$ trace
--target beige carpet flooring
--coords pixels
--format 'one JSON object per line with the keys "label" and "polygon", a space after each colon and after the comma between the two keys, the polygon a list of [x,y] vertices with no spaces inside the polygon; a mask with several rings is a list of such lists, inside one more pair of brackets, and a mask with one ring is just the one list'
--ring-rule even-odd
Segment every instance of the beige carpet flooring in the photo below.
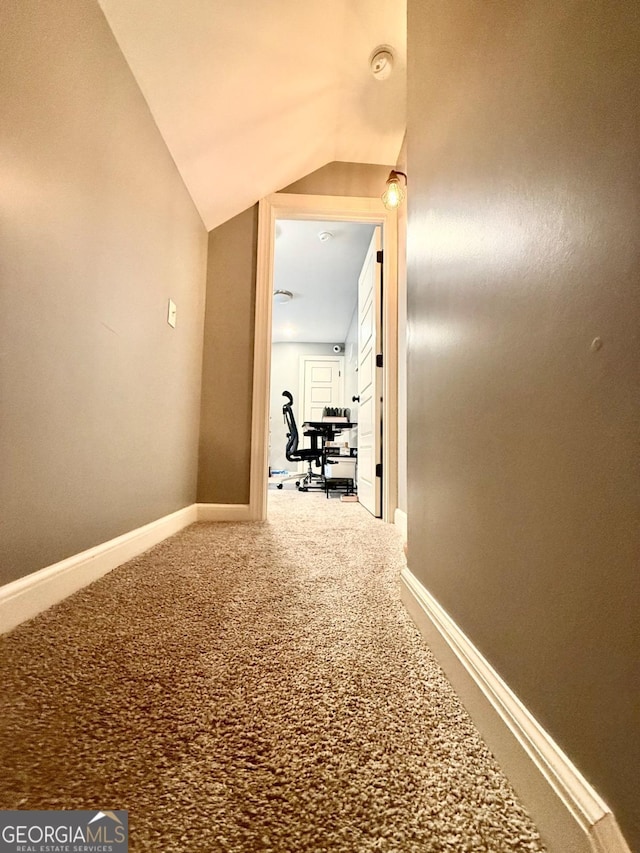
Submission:
{"label": "beige carpet flooring", "polygon": [[130,851],[271,853],[391,851],[403,852],[543,851],[537,832],[400,604],[397,578],[404,561],[397,530],[371,518],[359,505],[287,489],[270,494],[269,522],[262,524],[196,524],[125,565],[1,640],[0,808],[72,808],[129,809]]}

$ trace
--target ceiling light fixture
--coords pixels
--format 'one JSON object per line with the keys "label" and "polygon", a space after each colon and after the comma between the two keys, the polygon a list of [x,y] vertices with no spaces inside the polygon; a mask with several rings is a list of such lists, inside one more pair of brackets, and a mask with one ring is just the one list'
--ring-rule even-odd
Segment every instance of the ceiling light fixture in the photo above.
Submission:
{"label": "ceiling light fixture", "polygon": [[[386,189],[381,198],[386,208],[391,210],[399,207],[403,201],[406,194],[405,190],[407,182],[407,174],[393,169],[390,173],[386,183]],[[400,177],[404,178],[404,182],[405,188],[402,187]]]}
{"label": "ceiling light fixture", "polygon": [[293,296],[292,292],[287,290],[275,290],[273,293],[274,302],[281,304],[285,304],[292,300]]}

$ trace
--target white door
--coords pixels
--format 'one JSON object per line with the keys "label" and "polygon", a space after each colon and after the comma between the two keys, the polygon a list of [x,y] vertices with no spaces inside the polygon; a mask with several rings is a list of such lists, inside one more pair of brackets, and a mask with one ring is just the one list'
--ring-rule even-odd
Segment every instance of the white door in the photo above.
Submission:
{"label": "white door", "polygon": [[382,266],[376,258],[381,248],[381,227],[376,227],[358,280],[358,446],[357,485],[359,502],[376,517],[381,517],[381,457],[382,407],[381,403],[382,367],[377,366],[377,355],[381,353],[381,290]]}
{"label": "white door", "polygon": [[312,357],[302,356],[300,366],[300,377],[301,381],[300,398],[303,404],[295,407],[300,416],[299,428],[306,421],[321,421],[324,407],[344,407],[344,356],[322,356]]}

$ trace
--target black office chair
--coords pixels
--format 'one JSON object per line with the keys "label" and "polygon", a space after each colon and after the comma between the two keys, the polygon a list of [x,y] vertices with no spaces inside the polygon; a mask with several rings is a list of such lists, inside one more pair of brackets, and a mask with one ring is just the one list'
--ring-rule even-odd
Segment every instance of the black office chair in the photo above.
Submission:
{"label": "black office chair", "polygon": [[[308,469],[304,476],[295,483],[300,491],[307,491],[311,488],[323,489],[324,478],[319,474],[313,472],[312,463],[315,462],[315,467],[321,467],[322,461],[322,448],[319,443],[322,433],[316,430],[305,431],[304,435],[311,438],[311,448],[298,448],[299,434],[293,411],[293,395],[289,392],[284,390],[283,395],[288,401],[283,407],[284,420],[288,431],[285,452],[286,459],[293,462],[306,461],[308,465]],[[277,486],[280,490],[283,485],[281,481]],[[313,485],[316,480],[318,485]]]}

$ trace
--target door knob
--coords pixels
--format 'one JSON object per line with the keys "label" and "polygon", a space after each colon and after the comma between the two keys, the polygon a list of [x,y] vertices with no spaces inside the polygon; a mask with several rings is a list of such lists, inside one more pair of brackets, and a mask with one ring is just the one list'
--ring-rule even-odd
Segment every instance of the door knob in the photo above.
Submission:
{"label": "door knob", "polygon": [[359,395],[357,396],[352,396],[352,402],[358,402],[360,401],[360,397]]}

